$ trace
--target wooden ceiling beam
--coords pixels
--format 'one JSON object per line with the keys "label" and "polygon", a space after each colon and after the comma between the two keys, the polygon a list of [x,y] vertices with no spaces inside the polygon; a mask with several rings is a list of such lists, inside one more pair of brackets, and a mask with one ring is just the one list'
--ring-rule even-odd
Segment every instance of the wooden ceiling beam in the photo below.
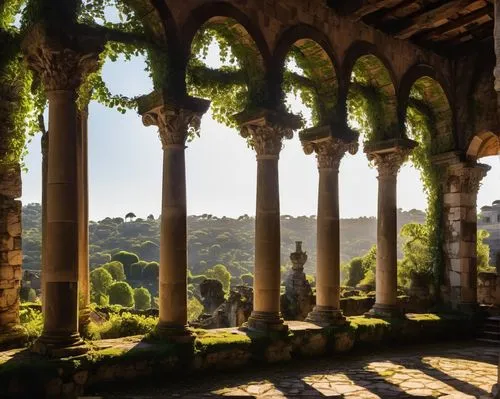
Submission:
{"label": "wooden ceiling beam", "polygon": [[493,13],[493,9],[490,5],[485,7],[464,15],[454,20],[444,24],[436,28],[429,30],[418,36],[417,41],[426,41],[434,37],[440,36],[473,22],[487,15],[491,15]]}
{"label": "wooden ceiling beam", "polygon": [[406,26],[396,32],[395,37],[402,39],[408,39],[419,31],[432,28],[437,21],[451,17],[461,9],[465,8],[470,4],[470,0],[458,0],[450,1],[448,0],[432,9],[418,13],[415,15],[401,22]]}
{"label": "wooden ceiling beam", "polygon": [[359,20],[365,16],[377,11],[382,8],[392,7],[402,1],[400,0],[347,0],[343,1],[339,0],[326,0],[329,7],[334,9],[341,15],[345,16],[349,16]]}
{"label": "wooden ceiling beam", "polygon": [[[461,33],[453,37],[448,40],[439,42],[440,45],[450,47],[454,47],[460,45],[467,42],[471,40],[480,40],[484,39],[489,36],[492,36],[494,25],[494,21],[490,21],[479,25],[471,29]],[[466,40],[462,40],[468,36],[470,36],[470,38]]]}

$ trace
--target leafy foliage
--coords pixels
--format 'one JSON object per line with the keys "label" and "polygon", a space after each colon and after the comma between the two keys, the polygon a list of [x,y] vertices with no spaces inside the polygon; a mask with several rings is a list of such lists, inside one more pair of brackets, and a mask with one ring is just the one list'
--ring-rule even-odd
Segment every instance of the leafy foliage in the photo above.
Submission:
{"label": "leafy foliage", "polygon": [[134,296],[135,308],[138,310],[143,310],[151,308],[151,295],[147,289],[143,287],[138,288],[134,289]]}
{"label": "leafy foliage", "polygon": [[134,306],[134,294],[132,289],[128,283],[123,281],[119,281],[111,285],[108,291],[109,295],[109,301],[111,305],[115,304],[120,305],[126,307],[130,307]]}

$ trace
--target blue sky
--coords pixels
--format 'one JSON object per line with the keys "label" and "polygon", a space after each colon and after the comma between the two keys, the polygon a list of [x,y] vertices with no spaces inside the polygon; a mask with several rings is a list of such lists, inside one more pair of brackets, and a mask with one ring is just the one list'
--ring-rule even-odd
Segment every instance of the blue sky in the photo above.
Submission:
{"label": "blue sky", "polygon": [[[141,218],[153,213],[156,218],[160,212],[161,196],[162,153],[160,140],[154,127],[143,127],[140,116],[133,110],[124,115],[93,102],[89,109],[89,174],[90,218],[96,220],[109,216],[122,216],[131,211]],[[235,217],[244,214],[255,215],[256,167],[255,154],[237,132],[215,122],[208,113],[202,120],[201,137],[188,144],[186,152],[187,178],[188,214],[210,213],[219,216]],[[314,155],[305,156],[296,133],[293,139],[286,142],[280,157],[280,197],[282,214],[299,215],[316,214],[318,177]],[[356,156],[346,155],[341,163],[340,174],[340,213],[343,218],[376,215],[377,199],[377,187],[376,170],[369,167],[361,148]],[[137,58],[130,61],[107,62],[104,67],[103,76],[111,91],[131,96],[150,93],[152,86],[141,59]],[[418,171],[408,164],[401,169],[398,178],[398,207],[405,209],[425,209],[426,203]],[[28,145],[29,153],[25,161],[29,171],[23,174],[23,203],[41,202],[41,167],[40,138],[38,134]],[[484,180],[478,196],[478,205],[482,206],[500,198],[500,156],[486,158],[482,161],[491,165],[492,169]],[[289,97],[293,110],[306,112],[297,100]]]}

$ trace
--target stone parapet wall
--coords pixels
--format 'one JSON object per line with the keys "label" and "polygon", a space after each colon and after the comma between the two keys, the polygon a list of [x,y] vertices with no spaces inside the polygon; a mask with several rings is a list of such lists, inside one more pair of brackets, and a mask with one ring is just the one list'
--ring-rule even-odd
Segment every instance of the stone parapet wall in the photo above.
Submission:
{"label": "stone parapet wall", "polygon": [[19,165],[0,172],[0,338],[0,345],[13,339],[17,339],[19,334],[19,298],[20,284],[22,277],[21,264],[22,266],[22,246],[21,235],[22,231],[21,218],[22,205],[21,201],[17,200],[21,195],[21,175]]}
{"label": "stone parapet wall", "polygon": [[[71,398],[96,390],[104,384],[128,383],[160,378],[174,380],[180,374],[210,372],[217,370],[229,370],[270,363],[299,361],[307,357],[334,357],[355,347],[371,349],[375,346],[397,344],[431,342],[437,340],[463,339],[472,335],[474,331],[474,323],[452,316],[445,317],[429,314],[411,316],[393,323],[379,319],[359,317],[349,318],[350,324],[334,328],[324,328],[305,322],[287,322],[289,333],[270,335],[246,332],[233,328],[207,331],[199,330],[194,344],[167,344],[160,342],[147,342],[140,336],[94,342],[94,349],[86,355],[58,360],[51,360],[31,353],[27,350],[14,350],[0,353],[0,397],[28,397]],[[31,383],[26,384],[27,377]]]}

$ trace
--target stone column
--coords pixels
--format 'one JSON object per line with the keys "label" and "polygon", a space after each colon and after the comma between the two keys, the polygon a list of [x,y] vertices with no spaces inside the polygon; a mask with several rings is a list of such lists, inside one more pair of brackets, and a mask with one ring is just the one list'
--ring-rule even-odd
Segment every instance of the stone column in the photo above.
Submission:
{"label": "stone column", "polygon": [[21,267],[22,261],[21,231],[22,233],[21,219],[22,204],[18,199],[21,195],[21,174],[19,165],[4,165],[0,170],[0,349],[4,349],[21,344],[25,338],[25,330],[20,326],[19,313],[19,307],[20,299],[19,294],[22,275]]}
{"label": "stone column", "polygon": [[338,178],[340,162],[347,150],[354,155],[357,151],[357,142],[350,143],[330,135],[310,141],[302,140],[304,150],[307,154],[316,153],[319,176],[317,227],[317,254],[316,277],[316,305],[306,320],[310,322],[326,326],[344,323],[345,319],[340,308],[340,237],[339,214],[339,195]]}
{"label": "stone column", "polygon": [[280,311],[280,285],[281,281],[280,268],[280,220],[278,162],[283,140],[293,138],[293,130],[277,114],[267,111],[262,114],[252,116],[240,122],[242,137],[247,138],[250,146],[257,152],[257,183],[256,206],[255,237],[254,301],[254,307],[248,322],[248,328],[261,331],[279,331],[286,330]]}
{"label": "stone column", "polygon": [[90,322],[90,307],[89,258],[89,235],[88,224],[89,220],[88,211],[88,106],[86,106],[78,112],[78,122],[79,132],[77,140],[77,158],[79,167],[78,172],[78,258],[79,280],[79,328],[81,332]]}
{"label": "stone column", "polygon": [[400,145],[365,147],[368,158],[378,168],[378,202],[377,225],[377,247],[376,270],[376,297],[375,304],[368,315],[378,317],[396,317],[401,313],[397,303],[397,181],[397,173],[409,154],[410,150],[414,145]]}
{"label": "stone column", "polygon": [[42,210],[42,227],[41,232],[42,232],[41,255],[41,290],[42,310],[45,315],[46,306],[45,297],[45,272],[43,271],[47,269],[46,262],[47,264],[47,183],[48,161],[48,143],[49,137],[48,132],[44,132],[41,139],[42,165],[42,202],[41,206]]}
{"label": "stone column", "polygon": [[84,76],[97,68],[98,55],[102,47],[93,43],[91,39],[80,42],[78,37],[73,43],[74,48],[67,48],[59,37],[49,36],[42,26],[36,26],[26,35],[23,46],[28,64],[39,74],[43,83],[49,103],[49,143],[47,181],[46,260],[44,274],[45,301],[43,333],[32,348],[40,353],[58,357],[85,352],[87,349],[80,337],[78,326],[79,295],[78,290],[79,264],[79,217],[78,206],[79,186],[78,182],[79,170],[78,140],[80,129],[77,123],[77,91]]}
{"label": "stone column", "polygon": [[445,286],[444,299],[450,303],[452,308],[467,311],[473,311],[477,306],[477,218],[476,201],[481,179],[485,176],[489,169],[486,165],[458,162],[448,166],[443,176],[444,210],[443,218],[444,230]]}
{"label": "stone column", "polygon": [[187,229],[186,190],[185,163],[185,143],[191,129],[199,129],[201,117],[208,108],[209,102],[204,100],[191,98],[189,107],[162,103],[148,110],[139,110],[143,117],[143,123],[147,126],[156,125],[158,129],[163,149],[163,170],[162,203],[160,243],[159,304],[159,322],[157,330],[160,337],[177,340],[185,338],[190,339],[187,328]]}

